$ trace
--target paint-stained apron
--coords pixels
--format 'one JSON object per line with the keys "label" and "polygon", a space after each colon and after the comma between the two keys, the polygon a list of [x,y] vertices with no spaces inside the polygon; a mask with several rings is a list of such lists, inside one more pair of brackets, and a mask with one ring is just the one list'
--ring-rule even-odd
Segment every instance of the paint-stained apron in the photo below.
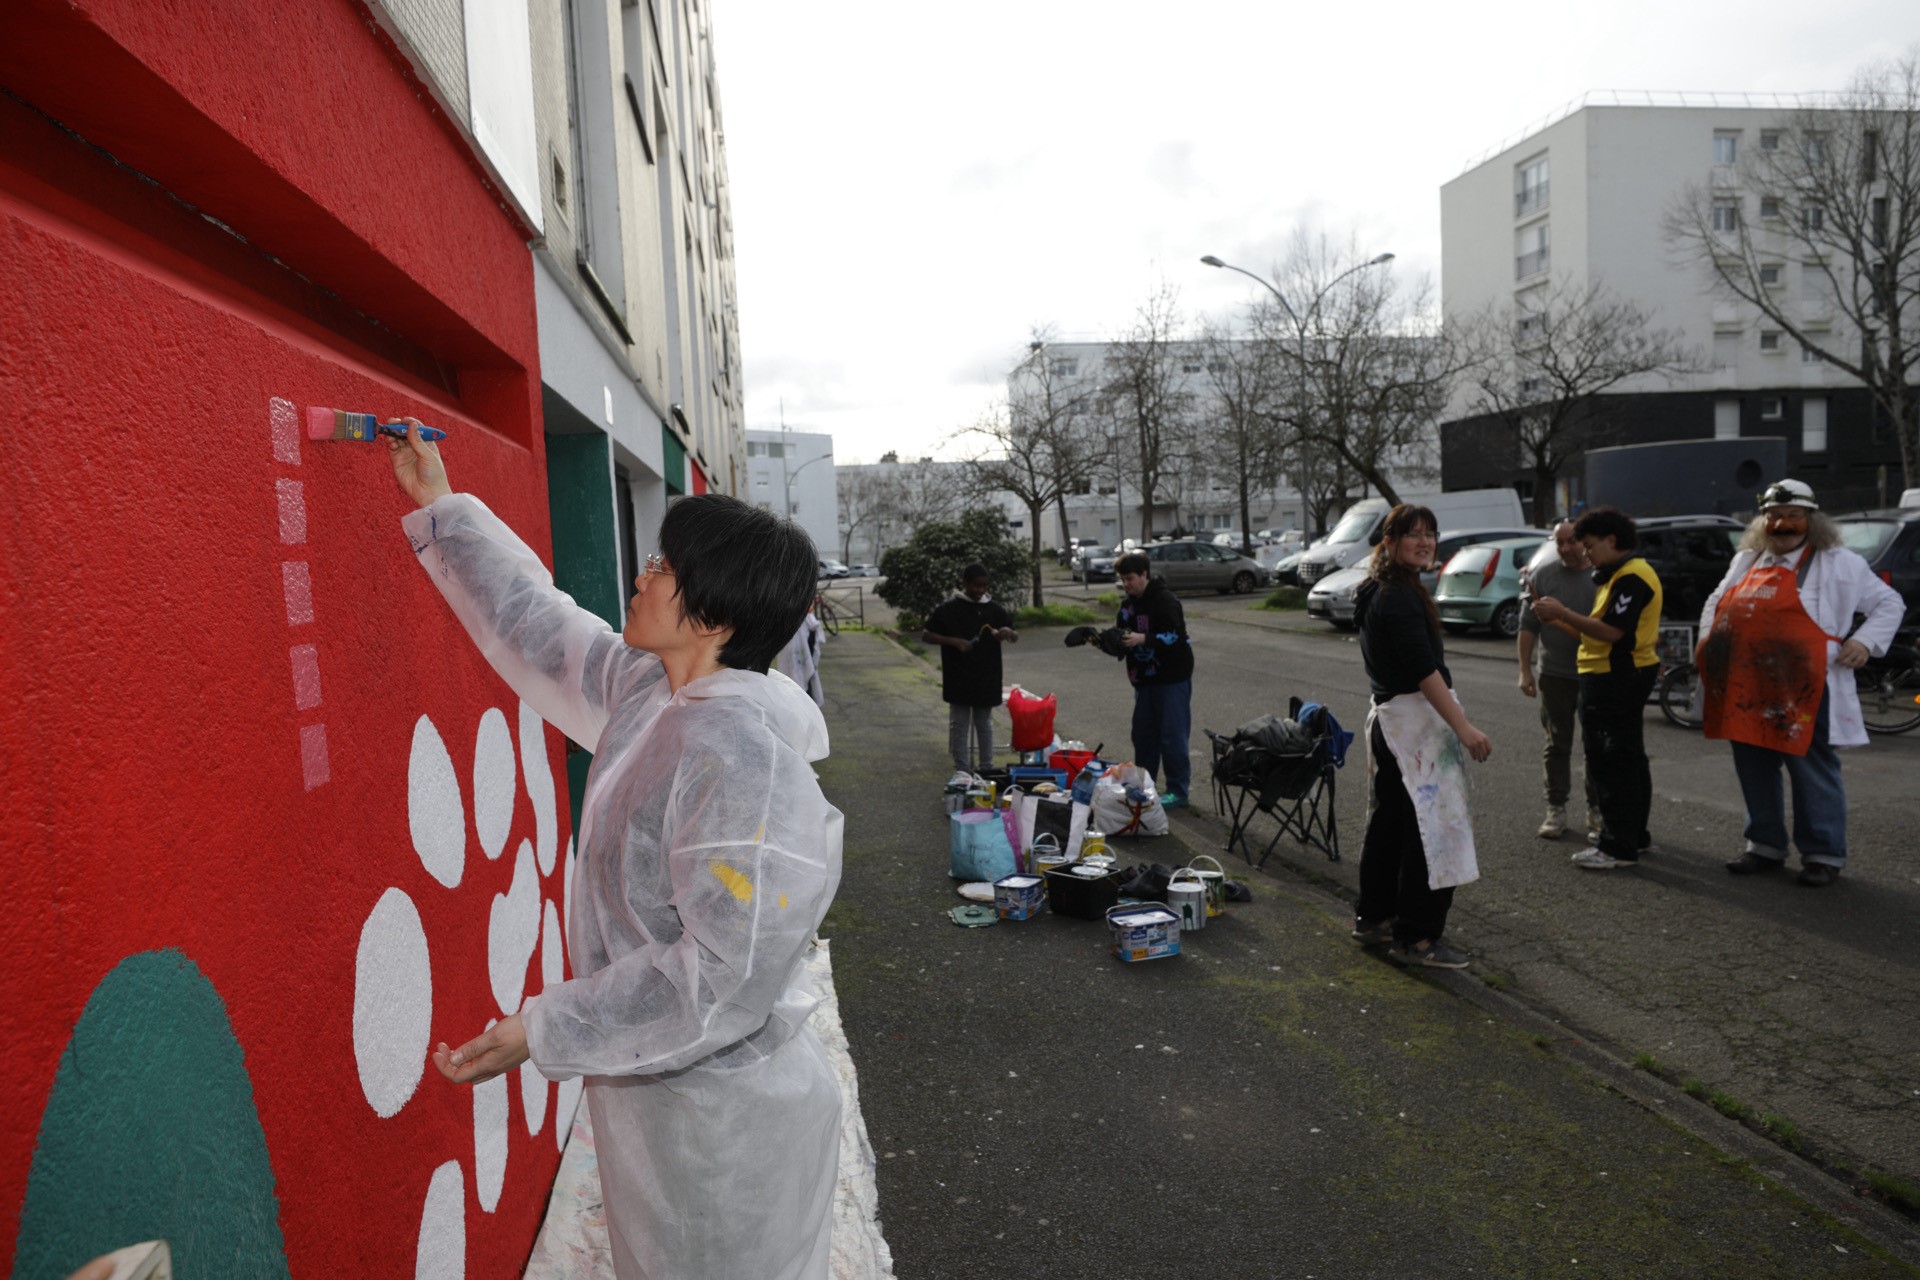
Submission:
{"label": "paint-stained apron", "polygon": [[[1372,729],[1376,722],[1399,767],[1412,803],[1425,851],[1430,889],[1438,890],[1465,884],[1479,878],[1467,800],[1466,752],[1455,734],[1424,695],[1415,691],[1371,705],[1363,735],[1367,743],[1369,781],[1375,773]],[[1368,787],[1368,816],[1373,810],[1373,787]]]}
{"label": "paint-stained apron", "polygon": [[1730,740],[1804,757],[1812,742],[1819,705],[1825,690],[1829,636],[1804,609],[1794,568],[1778,564],[1763,569],[1755,565],[1719,601],[1713,626],[1701,650],[1699,668],[1704,703],[1703,726],[1707,738]]}

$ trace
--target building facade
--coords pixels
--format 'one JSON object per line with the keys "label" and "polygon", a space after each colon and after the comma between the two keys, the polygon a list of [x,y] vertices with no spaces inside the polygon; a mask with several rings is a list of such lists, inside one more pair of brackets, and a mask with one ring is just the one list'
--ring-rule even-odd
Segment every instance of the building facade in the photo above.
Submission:
{"label": "building facade", "polygon": [[754,429],[746,432],[746,481],[739,496],[769,510],[783,512],[808,532],[822,558],[838,558],[840,551],[838,496],[832,437],[824,433]]}
{"label": "building facade", "polygon": [[[1441,188],[1443,305],[1449,323],[1460,323],[1489,307],[1514,306],[1520,325],[1552,288],[1575,293],[1593,281],[1650,312],[1652,327],[1677,331],[1696,369],[1676,376],[1643,375],[1617,385],[1604,401],[1610,425],[1595,447],[1696,439],[1785,438],[1789,469],[1827,495],[1831,506],[1876,503],[1890,466],[1895,493],[1900,482],[1897,441],[1878,421],[1868,389],[1810,354],[1765,319],[1760,309],[1716,290],[1707,266],[1687,260],[1663,232],[1664,217],[1691,191],[1709,191],[1715,223],[1766,229],[1779,205],[1742,186],[1740,163],[1748,149],[1794,145],[1788,130],[1799,103],[1785,98],[1760,108],[1750,96],[1684,95],[1655,106],[1588,102],[1479,162]],[[1476,415],[1463,393],[1457,395],[1441,428],[1443,484],[1450,489],[1512,484],[1530,498],[1534,479],[1497,423]],[[1834,306],[1824,272],[1779,235],[1767,285],[1789,295],[1798,321],[1823,338],[1845,323]],[[1555,508],[1568,511],[1585,498],[1581,457],[1575,456],[1561,478]]]}

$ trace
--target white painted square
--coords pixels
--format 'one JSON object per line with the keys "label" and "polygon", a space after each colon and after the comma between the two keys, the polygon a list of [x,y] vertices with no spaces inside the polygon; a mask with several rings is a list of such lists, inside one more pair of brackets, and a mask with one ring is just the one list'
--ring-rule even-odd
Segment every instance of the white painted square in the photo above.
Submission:
{"label": "white painted square", "polygon": [[314,621],[309,563],[301,561],[286,561],[282,563],[283,583],[283,592],[288,626],[308,625]]}
{"label": "white painted square", "polygon": [[322,700],[320,672],[317,660],[317,647],[312,644],[292,646],[290,653],[296,708],[303,711],[319,706]]}
{"label": "white painted square", "polygon": [[330,781],[330,772],[326,737],[324,725],[303,726],[300,732],[301,755],[305,789],[309,791]]}
{"label": "white painted square", "polygon": [[299,414],[294,405],[283,399],[274,396],[269,403],[270,428],[273,454],[277,462],[298,466],[301,462]]}
{"label": "white painted square", "polygon": [[302,482],[278,478],[275,483],[279,511],[280,539],[284,545],[296,545],[305,543],[307,534],[307,523]]}

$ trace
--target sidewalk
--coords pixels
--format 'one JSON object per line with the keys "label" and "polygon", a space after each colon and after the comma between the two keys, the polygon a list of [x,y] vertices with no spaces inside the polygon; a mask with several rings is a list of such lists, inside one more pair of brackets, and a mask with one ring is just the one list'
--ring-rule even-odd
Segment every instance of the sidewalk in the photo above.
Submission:
{"label": "sidewalk", "polygon": [[[1471,976],[1404,972],[1360,951],[1348,938],[1345,906],[1315,890],[1229,865],[1257,898],[1186,938],[1181,958],[1125,967],[1108,956],[1101,925],[1051,916],[968,931],[950,925],[945,820],[935,795],[947,772],[944,710],[930,669],[872,634],[842,634],[827,647],[823,670],[834,753],[821,767],[822,786],[846,815],[845,877],[827,922],[841,1007],[878,1168],[880,1222],[902,1276],[1131,1276],[1161,1273],[1305,1277],[1567,1276],[1696,1277],[1915,1276],[1916,1231],[1697,1102],[1583,1045]],[[1116,843],[1120,859],[1181,863],[1224,842],[1212,819],[1181,812],[1171,840]],[[1059,732],[1074,735],[1074,708],[1062,707]],[[1342,837],[1357,857],[1359,831]]]}

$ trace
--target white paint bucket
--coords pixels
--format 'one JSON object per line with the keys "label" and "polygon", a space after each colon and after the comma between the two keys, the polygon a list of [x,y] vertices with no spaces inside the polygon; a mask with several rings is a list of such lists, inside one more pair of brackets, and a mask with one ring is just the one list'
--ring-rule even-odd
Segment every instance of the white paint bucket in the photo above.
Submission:
{"label": "white paint bucket", "polygon": [[1175,870],[1167,888],[1167,904],[1179,918],[1182,929],[1189,931],[1205,928],[1207,916],[1207,890],[1198,872],[1189,866]]}
{"label": "white paint bucket", "polygon": [[[1206,915],[1210,918],[1224,914],[1226,899],[1226,874],[1219,861],[1210,855],[1203,854],[1192,859],[1186,869],[1195,871],[1206,888]],[[1211,869],[1199,867],[1201,860],[1210,863]]]}

